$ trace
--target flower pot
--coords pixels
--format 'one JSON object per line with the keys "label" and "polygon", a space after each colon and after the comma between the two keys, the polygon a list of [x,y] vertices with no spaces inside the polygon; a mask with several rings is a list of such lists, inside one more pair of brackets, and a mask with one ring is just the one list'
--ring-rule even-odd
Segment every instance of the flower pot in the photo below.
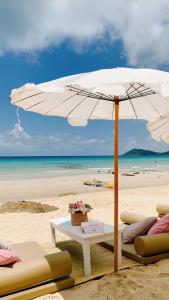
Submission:
{"label": "flower pot", "polygon": [[71,222],[73,226],[80,226],[81,224],[81,222],[87,222],[88,220],[87,213],[83,214],[84,213],[78,213],[72,214],[71,212]]}

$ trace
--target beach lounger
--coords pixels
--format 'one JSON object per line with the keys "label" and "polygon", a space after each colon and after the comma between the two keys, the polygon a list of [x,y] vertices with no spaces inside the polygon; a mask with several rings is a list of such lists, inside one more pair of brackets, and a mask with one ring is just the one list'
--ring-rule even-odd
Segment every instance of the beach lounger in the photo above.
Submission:
{"label": "beach lounger", "polygon": [[69,253],[66,251],[57,252],[57,253],[48,254],[42,249],[38,243],[34,242],[26,242],[24,243],[16,244],[12,246],[22,261],[9,266],[0,267],[0,298],[7,300],[24,300],[33,299],[40,296],[47,294],[53,293],[60,290],[72,287],[74,285],[75,281],[73,277],[71,277],[72,265],[71,259]]}
{"label": "beach lounger", "polygon": [[[135,238],[134,243],[128,244],[126,244],[122,243],[122,255],[128,258],[138,262],[142,264],[146,265],[160,261],[158,260],[169,258],[169,233],[161,233],[159,234],[148,235],[140,236]],[[147,217],[144,217],[146,216],[136,214],[131,212],[123,212],[120,217],[122,221],[126,224],[132,224],[140,221]],[[113,242],[109,241],[105,243],[102,243],[102,245],[111,250],[114,251]],[[167,212],[167,207],[169,210],[169,206],[159,206],[164,209],[163,210],[162,212]]]}
{"label": "beach lounger", "polygon": [[122,253],[124,256],[143,264],[146,265],[160,261],[158,260],[169,258],[169,233],[162,233],[158,234],[141,236],[136,238],[135,239],[133,244],[123,244],[122,247]]}
{"label": "beach lounger", "polygon": [[[161,234],[156,234],[147,236],[147,235],[135,238],[134,243],[130,244],[122,244],[122,254],[126,257],[130,259],[134,260],[145,265],[147,265],[158,261],[162,259],[169,258],[169,233],[159,233]],[[120,217],[123,222],[127,224],[132,224],[140,221],[147,217],[146,216],[140,215],[130,212],[123,212]],[[157,206],[157,212],[166,213],[167,213],[167,208],[169,213],[169,204],[168,206],[166,205],[160,204],[158,205]]]}
{"label": "beach lounger", "polygon": [[[164,259],[169,258],[169,233],[162,233],[160,234],[156,234],[149,236],[141,236],[136,238],[134,242],[135,243],[127,244],[123,244],[122,242],[122,255],[128,258],[144,265],[146,265],[154,263],[162,259]],[[113,243],[110,241],[102,243],[101,242],[102,245],[110,250],[114,251]],[[143,251],[144,248],[145,254]]]}

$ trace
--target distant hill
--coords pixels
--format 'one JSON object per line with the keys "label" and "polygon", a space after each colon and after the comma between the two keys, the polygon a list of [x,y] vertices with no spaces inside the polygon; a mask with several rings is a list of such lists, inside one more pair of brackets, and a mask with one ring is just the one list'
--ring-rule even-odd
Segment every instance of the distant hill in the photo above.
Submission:
{"label": "distant hill", "polygon": [[122,156],[169,156],[169,151],[163,152],[162,153],[148,150],[140,149],[133,149],[123,154]]}

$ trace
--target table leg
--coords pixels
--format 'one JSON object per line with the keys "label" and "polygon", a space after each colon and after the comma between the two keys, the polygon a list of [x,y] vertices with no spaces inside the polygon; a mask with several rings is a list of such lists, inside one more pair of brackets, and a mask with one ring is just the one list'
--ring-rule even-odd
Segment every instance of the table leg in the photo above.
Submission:
{"label": "table leg", "polygon": [[53,224],[50,224],[51,232],[51,240],[52,246],[54,246],[55,248],[56,244],[55,233],[55,228],[51,225]]}
{"label": "table leg", "polygon": [[82,245],[83,249],[83,253],[84,267],[84,272],[86,277],[90,276],[91,274],[91,264],[90,249],[90,243],[89,245],[88,241],[84,240]]}

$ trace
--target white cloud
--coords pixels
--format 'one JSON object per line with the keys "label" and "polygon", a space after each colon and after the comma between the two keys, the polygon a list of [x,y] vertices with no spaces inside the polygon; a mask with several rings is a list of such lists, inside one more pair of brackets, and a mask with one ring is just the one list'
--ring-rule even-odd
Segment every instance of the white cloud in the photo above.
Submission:
{"label": "white cloud", "polygon": [[11,131],[4,133],[0,133],[0,155],[62,155],[95,154],[96,152],[99,154],[107,154],[109,150],[112,146],[108,139],[92,138],[85,138],[79,135],[75,135],[67,134],[56,133],[49,135],[32,135],[28,134],[22,126],[18,123],[16,123]]}
{"label": "white cloud", "polygon": [[31,144],[33,144],[33,141],[31,137],[18,122],[14,126],[14,127],[12,130],[5,133],[0,133],[0,155],[11,155],[24,154],[25,151],[28,151],[32,148]]}
{"label": "white cloud", "polygon": [[105,139],[93,138],[84,139],[83,137],[79,136],[75,136],[72,140],[72,142],[71,140],[72,145],[95,145],[106,144],[106,140]]}
{"label": "white cloud", "polygon": [[[118,39],[122,41],[124,52],[128,59],[129,64],[134,65],[149,66],[160,65],[169,63],[169,4],[168,0],[117,0],[56,0],[11,0],[2,0],[0,3],[0,53],[5,53],[6,51],[23,52],[27,52],[32,53],[50,46],[57,46],[66,40],[77,52],[86,49],[97,41],[101,44],[107,43],[111,46]],[[97,49],[99,48],[97,43]]]}
{"label": "white cloud", "polygon": [[13,137],[13,139],[18,140],[20,139],[25,140],[30,139],[30,136],[19,123],[17,123],[13,126],[15,127],[7,134]]}
{"label": "white cloud", "polygon": [[[49,135],[41,134],[43,135],[31,135],[17,122],[12,130],[5,133],[0,133],[0,155],[113,155],[113,136],[97,137],[86,137],[79,135],[73,135],[73,134],[57,132]],[[155,141],[147,134],[147,136],[132,136],[126,135],[124,130],[119,139],[119,153],[122,154],[129,150],[135,148],[139,148],[152,150],[161,152],[168,150],[168,144]]]}

